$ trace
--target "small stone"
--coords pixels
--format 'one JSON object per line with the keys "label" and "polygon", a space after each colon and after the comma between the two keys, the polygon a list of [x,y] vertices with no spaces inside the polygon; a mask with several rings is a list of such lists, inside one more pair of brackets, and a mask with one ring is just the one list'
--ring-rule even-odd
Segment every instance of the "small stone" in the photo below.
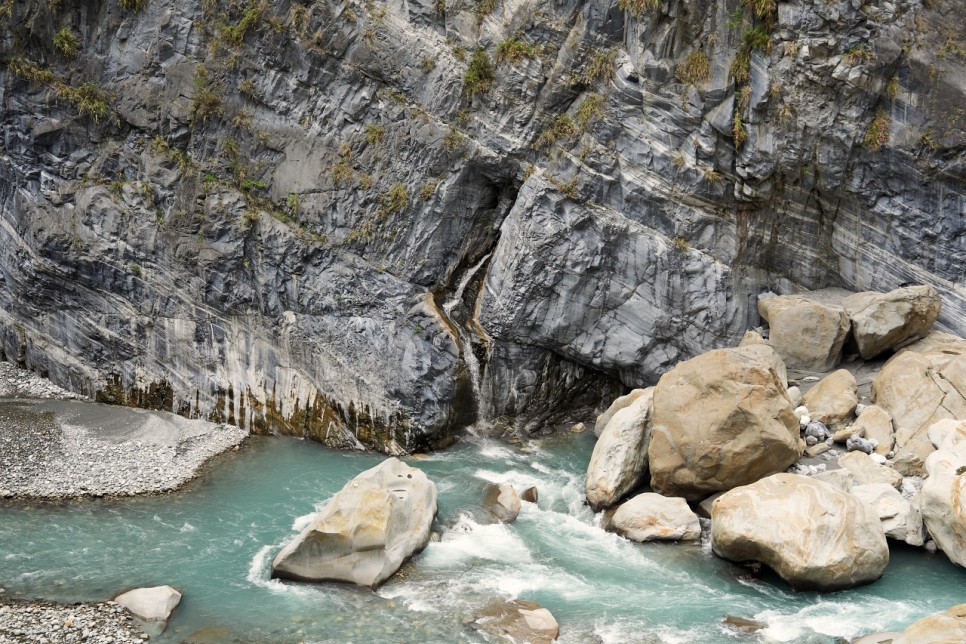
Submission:
{"label": "small stone", "polygon": [[822,423],[818,421],[810,421],[805,430],[806,437],[814,437],[817,442],[826,440],[830,435],[828,428]]}
{"label": "small stone", "polygon": [[872,441],[856,436],[851,436],[846,442],[846,447],[849,452],[856,451],[860,451],[871,455],[875,448]]}
{"label": "small stone", "polygon": [[810,446],[806,449],[805,454],[809,457],[816,457],[828,451],[829,447],[826,443],[817,443],[817,444]]}

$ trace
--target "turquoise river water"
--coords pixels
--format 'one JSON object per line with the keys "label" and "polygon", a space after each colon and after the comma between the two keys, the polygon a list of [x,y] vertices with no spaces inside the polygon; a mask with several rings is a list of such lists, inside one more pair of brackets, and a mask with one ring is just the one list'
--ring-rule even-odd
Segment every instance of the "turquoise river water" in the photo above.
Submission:
{"label": "turquoise river water", "polygon": [[[330,451],[312,442],[278,438],[254,438],[245,449],[217,460],[202,478],[174,495],[123,500],[92,500],[53,504],[0,504],[0,584],[11,594],[68,601],[106,599],[129,587],[170,583],[185,595],[160,641],[329,642],[482,642],[481,636],[463,626],[463,618],[497,598],[516,597],[533,600],[550,609],[561,625],[561,642],[834,642],[872,631],[898,629],[920,617],[966,601],[966,572],[938,554],[893,546],[891,563],[880,580],[862,588],[830,594],[795,593],[775,577],[750,578],[747,570],[714,557],[708,545],[635,544],[601,530],[593,513],[583,503],[583,477],[593,446],[593,435],[568,433],[519,448],[471,439],[441,453],[408,460],[425,471],[438,486],[440,510],[435,530],[441,536],[375,593],[345,585],[278,582],[268,579],[272,557],[347,480],[381,460],[379,455]],[[539,487],[539,504],[525,504],[518,520],[510,525],[484,524],[477,512],[485,482],[508,482]],[[730,632],[720,621],[727,614],[762,620],[769,627],[751,638]]]}

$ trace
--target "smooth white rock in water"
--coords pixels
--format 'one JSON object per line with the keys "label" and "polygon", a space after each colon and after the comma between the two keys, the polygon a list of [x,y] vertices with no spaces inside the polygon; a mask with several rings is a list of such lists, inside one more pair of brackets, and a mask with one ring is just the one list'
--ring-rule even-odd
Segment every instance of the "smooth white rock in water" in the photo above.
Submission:
{"label": "smooth white rock in water", "polygon": [[406,559],[426,546],[430,538],[430,528],[437,509],[437,488],[421,470],[409,466],[395,458],[390,458],[353,479],[331,499],[300,535],[282,549],[273,561],[272,576],[303,581],[344,581],[374,588],[395,573]]}
{"label": "smooth white rock in water", "polygon": [[520,599],[503,602],[497,602],[485,608],[469,619],[467,623],[471,627],[489,634],[503,641],[537,644],[548,644],[559,637],[559,625],[549,610],[533,602]]}
{"label": "smooth white rock in water", "polygon": [[651,419],[654,388],[647,388],[629,405],[615,413],[599,437],[592,454],[585,483],[585,491],[588,502],[595,511],[613,505],[642,482],[648,463],[648,450],[651,433]]}
{"label": "smooth white rock in water", "polygon": [[136,616],[146,621],[166,621],[180,602],[182,595],[178,590],[166,585],[153,587],[139,588],[121,594],[114,598],[115,602],[127,609]]}
{"label": "smooth white rock in water", "polygon": [[623,503],[612,513],[608,513],[604,520],[604,528],[634,541],[643,542],[661,540],[696,540],[700,538],[701,530],[698,517],[690,508],[684,498],[667,497],[654,493],[642,493]]}

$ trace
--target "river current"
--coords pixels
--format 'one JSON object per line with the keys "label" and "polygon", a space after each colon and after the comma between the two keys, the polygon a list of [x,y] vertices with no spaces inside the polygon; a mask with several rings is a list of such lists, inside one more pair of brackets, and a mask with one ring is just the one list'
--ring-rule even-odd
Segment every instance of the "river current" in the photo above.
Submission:
{"label": "river current", "polygon": [[[380,455],[332,451],[305,440],[256,437],[243,450],[218,459],[201,478],[175,494],[157,497],[33,504],[0,503],[0,583],[9,593],[64,601],[103,600],[131,587],[170,584],[185,594],[163,635],[154,641],[335,642],[472,642],[484,639],[464,626],[464,619],[496,598],[520,597],[546,606],[561,625],[561,642],[833,642],[874,631],[900,629],[916,619],[966,601],[966,570],[950,564],[944,555],[893,545],[891,561],[881,580],[861,588],[829,594],[793,592],[775,576],[752,576],[747,569],[715,558],[708,545],[636,544],[599,529],[599,519],[583,503],[583,478],[593,447],[593,434],[566,434],[520,447],[469,439],[444,452],[406,460],[423,469],[438,486],[440,511],[434,529],[440,536],[376,592],[343,585],[282,582],[269,579],[271,559],[350,478],[381,461]],[[539,504],[525,504],[516,523],[484,524],[479,509],[483,486],[492,481],[539,487]],[[721,624],[724,614],[752,618],[769,625],[755,636],[739,636]]]}

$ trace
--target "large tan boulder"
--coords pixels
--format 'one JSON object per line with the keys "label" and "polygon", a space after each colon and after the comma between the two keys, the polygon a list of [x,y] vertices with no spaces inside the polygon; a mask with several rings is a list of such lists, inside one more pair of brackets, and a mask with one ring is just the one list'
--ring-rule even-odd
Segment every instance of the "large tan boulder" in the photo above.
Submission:
{"label": "large tan boulder", "polygon": [[842,303],[852,323],[852,331],[861,357],[868,360],[909,340],[926,335],[940,314],[941,302],[938,294],[930,285],[902,287],[888,293],[864,292],[845,298]]}
{"label": "large tan boulder", "polygon": [[306,581],[342,581],[375,588],[397,571],[404,561],[425,547],[429,540],[432,521],[437,511],[437,488],[421,470],[409,466],[395,458],[388,458],[380,464],[362,473],[347,483],[297,537],[283,548],[273,561],[272,577]]}
{"label": "large tan boulder", "polygon": [[591,507],[596,511],[615,504],[644,480],[648,464],[648,448],[651,435],[651,419],[654,388],[648,388],[628,406],[616,412],[607,424],[596,443],[591,458],[585,483],[586,498]]}
{"label": "large tan boulder", "polygon": [[800,457],[802,448],[799,438],[799,426],[773,362],[779,358],[770,347],[760,345],[716,350],[679,364],[661,378],[654,391],[652,433],[648,452],[652,487],[662,494],[696,500],[715,492],[750,483],[770,474],[784,470]]}
{"label": "large tan boulder", "polygon": [[924,542],[923,522],[919,506],[919,500],[918,495],[911,500],[905,499],[894,487],[885,483],[875,483],[854,486],[851,490],[852,494],[870,506],[876,513],[881,521],[883,530],[888,538],[902,541],[914,546],[922,546]]}
{"label": "large tan boulder", "polygon": [[885,410],[877,405],[869,405],[864,408],[851,428],[852,433],[870,439],[874,439],[879,442],[874,452],[884,455],[888,454],[894,446],[894,433],[891,415]]}
{"label": "large tan boulder", "polygon": [[623,396],[619,397],[613,401],[606,411],[597,417],[594,428],[595,436],[599,437],[606,426],[617,412],[629,406],[641,396],[651,394],[653,388],[635,389]]}
{"label": "large tan boulder", "polygon": [[922,513],[926,528],[939,548],[955,563],[966,567],[966,474],[966,422],[954,423],[941,423],[938,431],[934,427],[932,433],[938,444],[938,449],[927,457],[925,464],[927,476],[921,491]]}
{"label": "large tan boulder", "polygon": [[702,534],[698,517],[690,508],[683,498],[667,497],[653,493],[642,493],[623,503],[613,512],[605,515],[604,528],[609,531],[615,532],[631,540],[640,542],[655,541],[674,541],[678,540],[691,541],[699,539]]}
{"label": "large tan boulder", "polygon": [[833,369],[841,360],[843,346],[849,334],[850,324],[847,314],[841,306],[816,302],[799,295],[788,295],[757,300],[759,313],[769,324],[770,332],[768,342],[780,355],[788,368],[824,372]]}
{"label": "large tan boulder", "polygon": [[913,623],[892,640],[892,644],[961,644],[966,641],[966,604],[960,604],[949,609],[944,612],[928,616]]}
{"label": "large tan boulder", "polygon": [[810,419],[823,423],[831,429],[837,429],[844,426],[853,416],[854,411],[858,403],[858,386],[854,376],[848,370],[840,369],[825,377],[805,393],[801,403],[808,408]]}
{"label": "large tan boulder", "polygon": [[769,566],[795,589],[829,591],[849,588],[870,582],[880,577],[889,560],[889,549],[877,514],[859,499],[812,478],[781,472],[752,484],[734,489],[722,495],[713,503],[711,537],[713,551],[720,556],[735,561],[759,561]]}
{"label": "large tan boulder", "polygon": [[166,621],[174,610],[179,604],[182,596],[180,592],[168,585],[138,588],[121,594],[114,598],[115,602],[128,610],[140,619],[148,621]]}
{"label": "large tan boulder", "polygon": [[879,464],[868,455],[860,451],[853,451],[840,456],[837,461],[840,466],[851,474],[856,485],[863,485],[879,483],[884,483],[898,490],[902,484],[902,475],[886,465]]}
{"label": "large tan boulder", "polygon": [[513,642],[526,642],[532,644],[549,644],[559,636],[559,625],[548,609],[530,601],[518,599],[505,602],[496,602],[486,607],[469,619],[468,625],[502,641]]}
{"label": "large tan boulder", "polygon": [[744,353],[749,357],[756,358],[763,363],[774,370],[782,387],[785,391],[787,396],[787,369],[781,357],[774,348],[766,344],[751,344],[740,347]]}
{"label": "large tan boulder", "polygon": [[907,476],[924,474],[923,463],[933,448],[925,433],[929,426],[942,419],[966,419],[966,340],[943,333],[933,332],[925,338],[906,347],[885,364],[872,382],[872,393],[875,403],[891,414],[895,431],[896,469]]}

